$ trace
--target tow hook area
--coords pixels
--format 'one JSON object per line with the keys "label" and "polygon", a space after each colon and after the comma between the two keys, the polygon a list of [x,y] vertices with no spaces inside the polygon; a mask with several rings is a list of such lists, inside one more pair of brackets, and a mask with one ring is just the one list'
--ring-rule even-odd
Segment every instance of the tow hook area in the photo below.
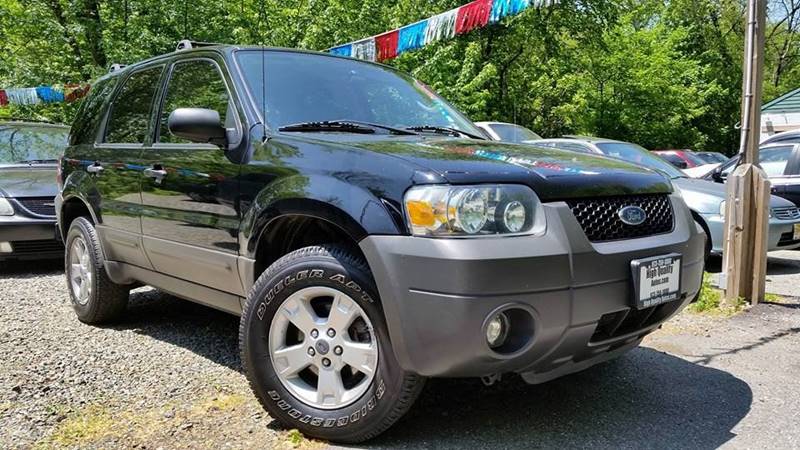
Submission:
{"label": "tow hook area", "polygon": [[492,374],[485,376],[481,377],[481,380],[485,386],[491,386],[500,381],[502,377],[502,374],[498,373],[494,373],[496,374]]}

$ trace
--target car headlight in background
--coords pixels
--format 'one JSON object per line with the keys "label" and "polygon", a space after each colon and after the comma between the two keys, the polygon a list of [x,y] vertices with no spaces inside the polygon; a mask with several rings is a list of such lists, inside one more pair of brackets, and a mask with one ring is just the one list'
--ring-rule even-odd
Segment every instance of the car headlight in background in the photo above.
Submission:
{"label": "car headlight in background", "polygon": [[442,237],[459,237],[505,235],[532,234],[544,231],[545,221],[543,208],[538,198],[530,188],[520,185],[479,185],[465,186],[425,185],[411,188],[405,195],[405,210],[411,233],[417,236]]}
{"label": "car headlight in background", "polygon": [[10,216],[14,215],[14,210],[12,206],[8,200],[4,198],[0,197],[0,216]]}

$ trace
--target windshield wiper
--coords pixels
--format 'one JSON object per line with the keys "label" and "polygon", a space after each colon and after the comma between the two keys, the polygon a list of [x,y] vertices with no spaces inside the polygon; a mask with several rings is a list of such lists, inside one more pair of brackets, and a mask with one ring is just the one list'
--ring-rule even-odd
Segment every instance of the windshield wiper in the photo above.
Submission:
{"label": "windshield wiper", "polygon": [[330,121],[323,121],[319,122],[304,122],[282,126],[277,130],[287,132],[341,132],[361,134],[371,134],[375,133],[374,127],[369,127],[350,122]]}
{"label": "windshield wiper", "polygon": [[443,134],[458,136],[465,136],[474,139],[482,140],[486,140],[485,138],[478,135],[467,132],[456,128],[440,126],[428,125],[421,125],[417,126],[406,127],[406,131],[407,130],[418,132],[425,132],[425,131]]}
{"label": "windshield wiper", "polygon": [[346,123],[358,125],[386,130],[393,134],[406,135],[415,135],[418,133],[405,129],[398,128],[386,125],[356,120],[343,119],[334,121],[340,123]]}

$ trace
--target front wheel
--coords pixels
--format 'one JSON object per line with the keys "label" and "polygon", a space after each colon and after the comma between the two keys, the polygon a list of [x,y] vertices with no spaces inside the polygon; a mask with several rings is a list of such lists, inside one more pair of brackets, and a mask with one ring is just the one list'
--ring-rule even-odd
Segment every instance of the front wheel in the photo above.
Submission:
{"label": "front wheel", "polygon": [[315,246],[298,250],[281,258],[262,274],[249,294],[240,323],[240,344],[244,368],[253,391],[270,414],[289,427],[296,428],[310,436],[345,443],[359,442],[372,438],[388,428],[410,408],[424,384],[421,378],[402,370],[394,357],[374,283],[366,264],[345,250],[334,247]]}

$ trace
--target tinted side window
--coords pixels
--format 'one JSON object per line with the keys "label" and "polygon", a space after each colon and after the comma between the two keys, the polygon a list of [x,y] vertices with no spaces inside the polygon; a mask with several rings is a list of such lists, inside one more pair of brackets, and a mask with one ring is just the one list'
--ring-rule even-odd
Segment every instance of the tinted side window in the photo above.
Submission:
{"label": "tinted side window", "polygon": [[203,108],[217,111],[223,124],[227,127],[234,127],[233,123],[229,123],[233,115],[228,113],[229,103],[228,93],[222,76],[215,63],[207,60],[194,60],[192,61],[180,62],[175,65],[169,81],[161,115],[160,137],[159,142],[166,143],[188,143],[188,141],[170,134],[168,127],[168,118],[171,112],[179,108]]}
{"label": "tinted side window", "polygon": [[791,146],[773,148],[760,152],[759,157],[759,161],[761,166],[767,174],[770,177],[783,175],[792,153],[793,147]]}
{"label": "tinted side window", "polygon": [[107,78],[101,79],[91,86],[89,95],[82,103],[73,122],[70,133],[70,145],[90,144],[95,142],[98,125],[103,113],[105,100],[111,95],[119,80],[119,76],[115,76]]}
{"label": "tinted side window", "polygon": [[133,73],[125,82],[112,105],[104,142],[111,143],[132,143],[139,144],[144,142],[150,120],[150,115],[153,98],[158,86],[158,83],[163,66],[158,66]]}

